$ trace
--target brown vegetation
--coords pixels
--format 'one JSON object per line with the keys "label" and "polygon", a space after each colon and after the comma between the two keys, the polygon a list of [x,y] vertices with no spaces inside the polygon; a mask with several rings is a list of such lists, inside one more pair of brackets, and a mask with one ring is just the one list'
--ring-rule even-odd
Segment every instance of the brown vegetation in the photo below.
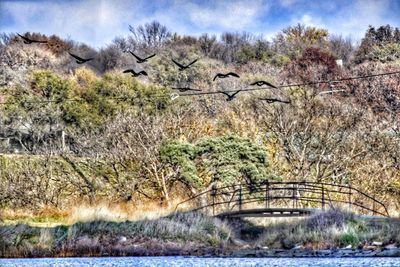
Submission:
{"label": "brown vegetation", "polygon": [[[324,83],[239,93],[234,101],[226,102],[222,94],[186,97],[170,100],[171,86],[192,86],[208,91],[245,89],[255,79],[265,79],[276,85],[307,82],[396,71],[400,70],[398,58],[387,60],[376,60],[368,56],[371,50],[381,59],[398,51],[398,29],[385,34],[380,30],[369,29],[361,47],[352,47],[349,42],[338,37],[330,39],[327,30],[299,25],[285,29],[271,42],[247,33],[224,33],[220,39],[209,35],[194,37],[173,34],[161,24],[154,22],[143,26],[130,28],[132,36],[117,38],[112,44],[98,51],[83,44],[61,39],[56,36],[33,35],[50,41],[48,45],[25,45],[13,35],[2,34],[0,45],[1,106],[0,111],[0,203],[1,209],[58,210],[62,213],[72,205],[89,204],[105,201],[116,203],[141,203],[152,200],[163,206],[171,206],[175,198],[185,198],[215,183],[244,181],[254,174],[264,173],[285,180],[321,181],[352,185],[384,201],[394,215],[400,208],[399,146],[400,75],[394,75],[337,82],[329,84]],[[149,72],[149,77],[133,78],[120,74],[125,66],[137,64],[127,50],[135,50],[144,55],[154,51],[158,55],[141,66]],[[79,68],[66,52],[69,48],[81,55],[96,57],[85,67]],[[179,71],[169,59],[199,59],[188,71]],[[240,73],[241,79],[229,79],[211,82],[215,72],[235,71]],[[233,156],[242,155],[243,161],[229,164],[222,160],[221,172],[215,172],[215,160]],[[288,105],[258,101],[258,97],[277,97],[292,101]],[[344,67],[336,66],[336,58],[343,55]],[[162,147],[175,148],[165,157]],[[325,93],[332,90],[341,91],[333,94]],[[207,151],[206,144],[216,149]],[[201,184],[194,180],[210,182]],[[368,52],[363,50],[368,43]]]}

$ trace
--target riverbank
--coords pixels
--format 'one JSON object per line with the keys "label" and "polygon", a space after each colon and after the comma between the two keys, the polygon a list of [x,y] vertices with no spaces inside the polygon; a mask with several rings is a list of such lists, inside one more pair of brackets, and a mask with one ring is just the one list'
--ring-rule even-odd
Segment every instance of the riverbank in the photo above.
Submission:
{"label": "riverbank", "polygon": [[78,222],[71,225],[60,225],[52,227],[31,226],[27,224],[0,224],[0,258],[54,257],[115,256],[207,256],[230,257],[400,257],[400,220],[385,218],[364,218],[345,212],[332,210],[306,218],[287,221],[278,221],[266,220],[261,224],[254,220],[222,220],[204,215],[200,213],[178,213],[152,220],[147,220],[116,222],[104,221]]}
{"label": "riverbank", "polygon": [[394,248],[390,247],[386,248],[375,247],[377,248],[355,249],[350,248],[338,249],[339,248],[331,249],[316,250],[303,248],[289,249],[271,249],[263,248],[247,249],[239,250],[234,252],[229,256],[234,257],[238,257],[242,258],[247,257],[280,257],[284,258],[293,257],[355,257],[400,257],[400,248]]}

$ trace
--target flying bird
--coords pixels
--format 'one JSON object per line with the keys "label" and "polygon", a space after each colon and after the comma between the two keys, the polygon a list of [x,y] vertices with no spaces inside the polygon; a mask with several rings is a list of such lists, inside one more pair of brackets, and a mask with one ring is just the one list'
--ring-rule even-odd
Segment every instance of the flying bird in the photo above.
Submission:
{"label": "flying bird", "polygon": [[73,54],[69,52],[68,52],[70,55],[76,59],[76,63],[78,64],[82,64],[89,61],[95,59],[93,58],[89,58],[85,59]]}
{"label": "flying bird", "polygon": [[281,103],[288,104],[292,103],[289,101],[283,100],[272,98],[259,98],[259,99],[267,102],[268,103],[280,102]]}
{"label": "flying bird", "polygon": [[179,67],[179,71],[181,71],[187,69],[193,64],[199,60],[197,59],[196,59],[190,63],[186,65],[183,65],[179,63],[173,59],[171,60]]}
{"label": "flying bird", "polygon": [[217,78],[226,78],[230,76],[236,77],[239,78],[241,77],[237,74],[232,72],[230,72],[225,74],[219,73],[217,73],[213,79],[214,82]]}
{"label": "flying bird", "polygon": [[262,81],[257,81],[253,83],[249,84],[253,86],[254,85],[261,86],[265,85],[269,86],[273,88],[276,88],[277,90],[277,87],[266,81],[264,81],[260,80]]}
{"label": "flying bird", "polygon": [[195,89],[187,87],[172,87],[172,89],[179,90],[180,92],[191,91],[203,91],[200,89]]}
{"label": "flying bird", "polygon": [[146,72],[143,70],[139,72],[136,72],[132,69],[126,69],[128,70],[124,70],[123,73],[131,73],[133,77],[137,77],[141,75],[148,76],[147,72]]}
{"label": "flying bird", "polygon": [[20,36],[23,39],[25,44],[40,43],[47,43],[47,41],[43,41],[35,40],[29,38],[21,35],[17,33],[19,37]]}
{"label": "flying bird", "polygon": [[134,54],[133,52],[129,51],[129,53],[133,55],[137,60],[136,62],[139,63],[143,63],[147,61],[149,59],[155,56],[157,54],[154,54],[144,58],[142,58]]}
{"label": "flying bird", "polygon": [[238,93],[242,91],[243,90],[239,90],[233,93],[234,94],[229,94],[226,92],[222,91],[218,91],[218,92],[223,94],[227,96],[226,102],[227,101],[231,101],[235,98]]}

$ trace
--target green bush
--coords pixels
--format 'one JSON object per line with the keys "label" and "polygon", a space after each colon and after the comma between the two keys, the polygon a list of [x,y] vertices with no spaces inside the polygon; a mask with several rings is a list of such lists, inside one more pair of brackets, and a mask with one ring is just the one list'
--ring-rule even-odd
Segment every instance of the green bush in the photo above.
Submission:
{"label": "green bush", "polygon": [[221,137],[214,137],[206,138],[194,144],[174,140],[163,145],[160,150],[160,155],[162,160],[171,165],[180,167],[180,174],[185,180],[190,185],[197,188],[204,188],[214,181],[218,181],[220,185],[232,185],[239,182],[257,182],[271,178],[274,178],[270,171],[266,153],[263,148],[254,144],[248,139],[236,136],[225,136]]}
{"label": "green bush", "polygon": [[367,58],[372,61],[379,61],[383,63],[385,63],[400,60],[400,43],[387,43],[389,44],[377,45],[373,47],[371,52],[368,54]]}

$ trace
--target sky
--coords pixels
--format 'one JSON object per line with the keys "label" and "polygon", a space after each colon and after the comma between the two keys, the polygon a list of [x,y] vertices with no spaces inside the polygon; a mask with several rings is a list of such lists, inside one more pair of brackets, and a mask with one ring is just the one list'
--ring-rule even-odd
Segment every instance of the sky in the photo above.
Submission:
{"label": "sky", "polygon": [[226,31],[235,32],[247,31],[270,39],[284,28],[298,23],[327,29],[332,34],[341,35],[345,37],[350,36],[355,40],[359,40],[364,34],[369,25],[378,26],[389,24],[395,26],[400,27],[400,0],[260,0],[152,0],[32,0],[0,0],[0,32],[38,32],[50,35],[54,34],[77,41],[86,43],[96,48],[102,47],[112,42],[115,37],[129,35],[129,25],[136,26],[156,20],[168,27],[171,32],[197,36],[203,33],[219,34]]}

